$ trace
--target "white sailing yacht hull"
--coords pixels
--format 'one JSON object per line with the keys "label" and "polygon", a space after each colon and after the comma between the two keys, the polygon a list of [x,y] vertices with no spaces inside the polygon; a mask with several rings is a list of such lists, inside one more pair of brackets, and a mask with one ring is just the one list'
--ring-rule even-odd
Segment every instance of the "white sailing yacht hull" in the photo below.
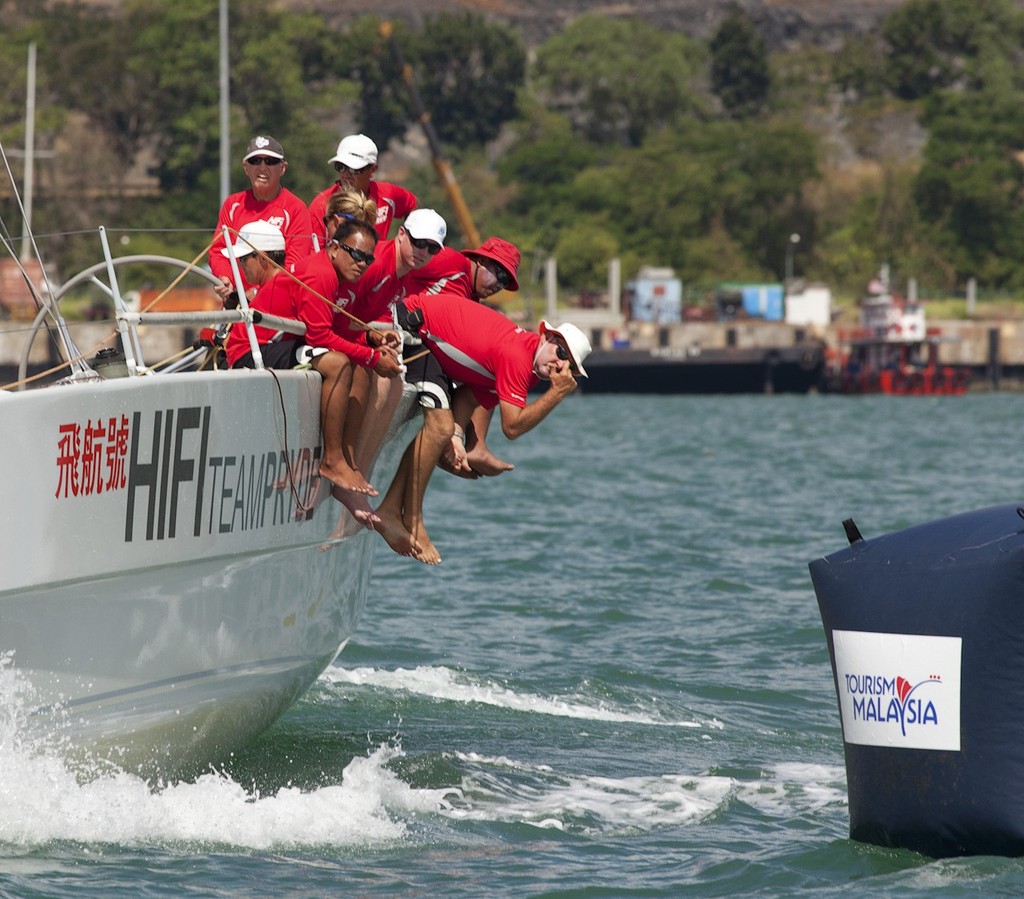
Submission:
{"label": "white sailing yacht hull", "polygon": [[[270,725],[325,668],[350,638],[364,609],[377,537],[353,524],[318,474],[320,377],[310,372],[231,371],[98,380],[0,396],[0,459],[7,513],[0,522],[0,542],[6,562],[0,575],[0,652],[9,654],[15,675],[29,681],[31,727],[147,775],[182,772],[218,760]],[[409,435],[413,399],[406,392],[372,474],[385,487]]]}

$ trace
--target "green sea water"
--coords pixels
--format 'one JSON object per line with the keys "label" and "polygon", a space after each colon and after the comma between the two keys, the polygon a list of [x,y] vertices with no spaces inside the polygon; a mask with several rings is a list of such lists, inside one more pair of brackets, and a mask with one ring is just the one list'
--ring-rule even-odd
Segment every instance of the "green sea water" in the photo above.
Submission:
{"label": "green sea water", "polygon": [[70,772],[59,757],[20,737],[17,684],[0,677],[0,896],[444,896],[1024,895],[1024,860],[985,857],[942,861],[850,841],[841,734],[827,650],[806,563],[846,545],[841,520],[852,516],[866,537],[988,505],[1024,499],[1021,397],[989,394],[954,398],[573,396],[533,433],[494,447],[518,466],[505,476],[471,483],[438,473],[428,496],[426,521],[445,561],[436,569],[379,550],[368,608],[355,639],[301,701],[261,739],[201,779],[153,788],[119,771]]}

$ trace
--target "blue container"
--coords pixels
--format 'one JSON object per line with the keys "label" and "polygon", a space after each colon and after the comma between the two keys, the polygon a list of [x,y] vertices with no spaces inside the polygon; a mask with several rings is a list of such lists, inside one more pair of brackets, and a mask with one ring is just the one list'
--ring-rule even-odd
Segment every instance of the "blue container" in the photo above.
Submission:
{"label": "blue container", "polygon": [[782,285],[776,284],[747,284],[740,287],[744,310],[750,316],[772,321],[782,321],[784,317],[784,298]]}
{"label": "blue container", "polygon": [[682,284],[678,278],[667,278],[640,278],[629,283],[628,288],[631,294],[631,316],[633,320],[663,323],[681,322],[682,298]]}

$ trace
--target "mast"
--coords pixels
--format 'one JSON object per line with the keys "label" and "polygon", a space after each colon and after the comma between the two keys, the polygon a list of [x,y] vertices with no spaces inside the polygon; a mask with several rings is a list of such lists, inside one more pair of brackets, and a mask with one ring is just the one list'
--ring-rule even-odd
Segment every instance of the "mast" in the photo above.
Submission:
{"label": "mast", "polygon": [[36,89],[36,44],[33,40],[28,47],[26,102],[26,120],[23,179],[23,208],[22,233],[20,257],[23,262],[32,259],[31,239],[31,225],[33,198],[34,164],[35,99]]}
{"label": "mast", "polygon": [[220,0],[219,9],[219,71],[220,93],[220,183],[221,203],[229,196],[230,121],[229,117],[230,93],[228,46],[228,0]]}

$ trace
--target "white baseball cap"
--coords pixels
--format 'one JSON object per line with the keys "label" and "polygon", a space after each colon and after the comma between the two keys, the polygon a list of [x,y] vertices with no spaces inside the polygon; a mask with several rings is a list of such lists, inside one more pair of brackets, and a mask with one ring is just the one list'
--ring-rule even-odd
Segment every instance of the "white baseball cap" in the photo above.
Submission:
{"label": "white baseball cap", "polygon": [[378,158],[378,148],[372,139],[362,134],[348,135],[339,142],[336,154],[328,163],[341,163],[356,171],[368,165],[376,163]]}
{"label": "white baseball cap", "polygon": [[542,320],[539,325],[539,333],[543,336],[549,333],[559,336],[565,343],[576,371],[582,376],[588,377],[582,363],[592,350],[591,343],[581,330],[576,325],[569,323],[562,323],[556,328],[551,326],[546,320]]}
{"label": "white baseball cap", "polygon": [[445,219],[433,209],[419,208],[409,213],[403,223],[403,227],[413,238],[434,241],[443,247],[447,231]]}
{"label": "white baseball cap", "polygon": [[221,249],[221,253],[226,257],[230,257],[232,251],[236,258],[241,258],[257,250],[265,252],[285,251],[285,241],[282,231],[275,225],[261,220],[244,224],[239,232],[237,242],[232,246]]}

